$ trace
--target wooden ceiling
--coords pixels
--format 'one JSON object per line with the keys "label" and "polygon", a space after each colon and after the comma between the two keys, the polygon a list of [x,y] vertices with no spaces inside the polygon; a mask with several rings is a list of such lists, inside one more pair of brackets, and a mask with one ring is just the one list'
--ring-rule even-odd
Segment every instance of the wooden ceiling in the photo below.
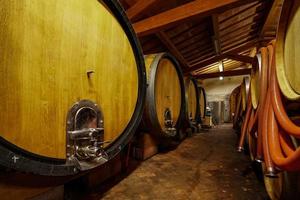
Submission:
{"label": "wooden ceiling", "polygon": [[[150,54],[168,51],[174,55],[179,62],[184,73],[192,75],[199,79],[203,79],[221,76],[229,76],[249,74],[252,61],[256,53],[255,48],[275,38],[277,25],[283,0],[120,0],[140,40],[144,54]],[[222,61],[224,68],[223,72],[219,72],[219,66]]]}

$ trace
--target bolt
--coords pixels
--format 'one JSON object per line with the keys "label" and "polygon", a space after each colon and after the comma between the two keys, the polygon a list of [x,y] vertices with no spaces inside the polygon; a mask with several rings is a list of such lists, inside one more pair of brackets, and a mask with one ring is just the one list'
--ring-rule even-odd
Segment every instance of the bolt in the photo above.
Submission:
{"label": "bolt", "polygon": [[13,162],[16,163],[19,158],[20,157],[18,157],[14,155],[12,158]]}

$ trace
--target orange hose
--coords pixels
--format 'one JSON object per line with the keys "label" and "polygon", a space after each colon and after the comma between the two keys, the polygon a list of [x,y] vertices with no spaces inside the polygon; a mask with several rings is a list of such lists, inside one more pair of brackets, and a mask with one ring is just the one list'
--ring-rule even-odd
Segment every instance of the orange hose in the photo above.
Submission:
{"label": "orange hose", "polygon": [[262,132],[265,127],[263,127],[263,116],[265,100],[268,87],[267,83],[268,75],[268,64],[267,53],[267,49],[268,48],[264,47],[260,49],[262,60],[261,73],[260,86],[260,102],[258,108],[258,132],[257,151],[257,160],[261,160],[262,159],[263,149],[263,141]]}
{"label": "orange hose", "polygon": [[257,110],[254,110],[252,107],[252,112],[250,117],[248,129],[249,133],[250,134],[254,137],[257,138],[254,134],[257,130],[257,128],[258,120],[257,122],[258,114]]}
{"label": "orange hose", "polygon": [[274,163],[279,167],[284,170],[293,171],[299,171],[300,169],[300,147],[289,156],[285,157],[281,149],[280,141],[278,131],[278,125],[275,118],[274,112],[272,108],[272,104],[268,105],[268,130],[269,128],[268,135],[268,143],[270,150],[271,157]]}
{"label": "orange hose", "polygon": [[238,95],[238,100],[237,105],[235,111],[235,113],[233,121],[233,128],[237,128],[237,121],[240,113],[241,101],[242,101],[241,94]]}
{"label": "orange hose", "polygon": [[238,147],[238,151],[242,151],[244,145],[244,141],[246,133],[249,120],[250,116],[251,109],[252,109],[251,99],[250,90],[249,93],[247,103],[247,109],[245,119],[243,124],[241,133]]}
{"label": "orange hose", "polygon": [[[268,170],[269,175],[274,175],[274,165],[284,170],[291,171],[300,171],[300,148],[295,148],[291,139],[290,135],[300,138],[300,127],[295,124],[289,118],[285,110],[282,100],[281,92],[278,85],[275,67],[275,42],[273,41],[267,48],[261,48],[262,60],[262,67],[260,85],[261,83],[260,94],[260,101],[256,112],[251,105],[251,100],[249,105],[249,97],[247,104],[247,110],[243,126],[239,143],[239,147],[243,146],[244,139],[246,134],[250,134],[250,137],[256,137],[253,133],[257,130],[257,140],[256,159],[261,159],[263,157]],[[267,61],[266,52],[269,51],[269,60]]]}
{"label": "orange hose", "polygon": [[[272,77],[271,80],[271,95],[273,96],[272,101],[272,103],[277,120],[281,127],[288,133],[296,137],[300,137],[300,128],[291,121],[286,113],[282,102],[278,84],[276,79],[274,78],[276,77]],[[276,76],[276,74],[273,75]]]}
{"label": "orange hose", "polygon": [[269,61],[268,74],[268,84],[270,84],[271,78],[271,67],[269,67],[273,65],[273,59],[274,51],[275,41],[273,40],[270,45],[267,46],[268,53],[269,57]]}
{"label": "orange hose", "polygon": [[280,129],[278,130],[279,136],[280,144],[284,154],[286,155],[284,156],[290,156],[294,153],[295,149],[295,148],[292,142],[290,137],[287,134],[287,133]]}
{"label": "orange hose", "polygon": [[[270,94],[274,98],[271,98],[271,103],[267,104],[267,111],[268,115],[267,119],[268,123],[267,129],[268,127],[267,135],[268,133],[268,145],[270,149],[270,153],[272,160],[276,165],[284,170],[293,171],[300,171],[300,148],[294,149],[292,144],[290,140],[288,140],[288,136],[285,132],[298,136],[297,132],[300,128],[295,125],[291,121],[288,117],[285,111],[282,103],[281,96],[278,86],[276,73],[275,69],[274,60],[273,62],[271,72]],[[278,125],[280,125],[283,130],[279,129]]]}
{"label": "orange hose", "polygon": [[263,125],[261,126],[265,128],[262,129],[262,135],[263,153],[264,161],[266,166],[267,172],[266,176],[274,176],[275,170],[274,165],[272,161],[268,144],[268,133],[266,132],[270,131],[268,129],[268,106],[270,103],[270,93],[268,90],[264,107],[262,113],[263,118],[260,123]]}

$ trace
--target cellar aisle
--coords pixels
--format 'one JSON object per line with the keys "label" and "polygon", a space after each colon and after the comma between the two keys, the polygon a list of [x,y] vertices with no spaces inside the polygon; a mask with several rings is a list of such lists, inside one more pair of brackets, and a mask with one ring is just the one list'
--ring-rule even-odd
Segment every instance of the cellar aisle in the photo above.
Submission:
{"label": "cellar aisle", "polygon": [[171,200],[200,199],[204,200],[229,199],[247,199],[251,200],[260,199],[268,199],[262,182],[258,181],[252,168],[249,157],[236,152],[236,135],[231,127],[233,126],[228,124],[212,129],[208,132],[196,134],[190,138],[187,138],[176,150],[163,154],[159,154],[142,163],[137,169],[124,179],[105,193],[100,195],[100,193],[91,195],[91,199],[98,199],[113,200],[118,199],[122,200],[129,199],[166,199]]}

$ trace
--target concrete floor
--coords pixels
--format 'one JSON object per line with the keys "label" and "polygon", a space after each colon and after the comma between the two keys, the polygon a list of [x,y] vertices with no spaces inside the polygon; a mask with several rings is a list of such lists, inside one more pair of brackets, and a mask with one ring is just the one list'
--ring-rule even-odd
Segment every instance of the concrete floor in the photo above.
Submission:
{"label": "concrete floor", "polygon": [[146,161],[142,162],[135,170],[117,184],[104,192],[98,192],[89,195],[88,199],[121,200],[158,199],[175,200],[200,199],[205,200],[228,199],[234,199],[238,200],[247,199],[251,200],[262,199],[268,199],[262,182],[258,181],[252,169],[248,156],[236,152],[236,147],[237,137],[230,125],[223,125],[212,129],[208,132],[195,134],[191,137],[184,140],[175,150],[165,153],[156,155]]}

